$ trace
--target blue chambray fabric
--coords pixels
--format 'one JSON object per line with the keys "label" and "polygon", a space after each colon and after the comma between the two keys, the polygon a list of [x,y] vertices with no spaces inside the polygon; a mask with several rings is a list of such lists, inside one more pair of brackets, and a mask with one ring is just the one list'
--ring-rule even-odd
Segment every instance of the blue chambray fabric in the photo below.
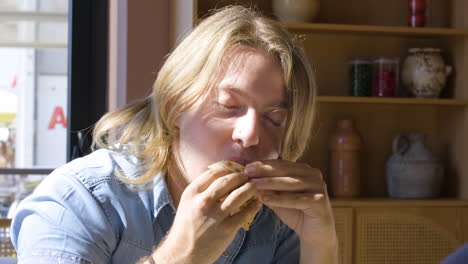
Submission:
{"label": "blue chambray fabric", "polygon": [[[176,212],[164,179],[159,181],[147,191],[133,191],[120,181],[115,174],[116,168],[129,176],[137,174],[138,161],[122,154],[102,149],[73,161],[57,169],[43,180],[32,194],[20,203],[12,222],[11,237],[18,254],[19,263],[25,264],[52,263],[72,264],[81,263],[85,264],[94,263],[128,264],[134,263],[142,257],[150,255],[153,248],[159,244],[171,227]],[[264,207],[257,215],[248,232],[240,229],[231,243],[215,263],[220,264],[237,263],[241,264],[252,263],[299,263],[299,240],[296,234],[276,217],[270,208]],[[159,174],[156,178],[163,178]]]}

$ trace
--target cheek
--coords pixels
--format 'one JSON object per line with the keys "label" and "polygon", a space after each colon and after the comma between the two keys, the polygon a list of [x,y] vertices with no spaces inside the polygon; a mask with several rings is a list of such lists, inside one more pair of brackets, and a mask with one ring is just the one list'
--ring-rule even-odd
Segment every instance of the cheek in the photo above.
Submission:
{"label": "cheek", "polygon": [[217,152],[218,145],[217,140],[213,137],[218,133],[213,129],[207,127],[204,123],[199,120],[189,119],[184,119],[179,124],[179,139],[174,150],[182,163],[183,168],[183,172],[187,181],[191,182],[201,174],[206,171],[208,165],[212,163],[213,157],[217,155],[216,150]]}
{"label": "cheek", "polygon": [[179,152],[182,160],[188,168],[194,169],[194,167],[200,167],[197,171],[201,172],[205,170],[207,166],[220,157],[219,153],[230,137],[228,126],[219,124],[199,117],[194,117],[188,118],[188,117],[181,120],[179,124],[180,133],[179,142],[180,147]]}

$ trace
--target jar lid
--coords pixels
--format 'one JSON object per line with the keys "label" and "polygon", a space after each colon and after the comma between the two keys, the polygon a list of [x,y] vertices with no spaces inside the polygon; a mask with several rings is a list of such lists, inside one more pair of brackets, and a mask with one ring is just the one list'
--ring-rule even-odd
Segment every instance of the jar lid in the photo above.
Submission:
{"label": "jar lid", "polygon": [[371,64],[371,60],[370,60],[366,58],[353,58],[349,60],[349,63],[352,64]]}
{"label": "jar lid", "polygon": [[440,53],[441,51],[441,49],[435,48],[424,48],[423,51],[425,52]]}
{"label": "jar lid", "polygon": [[378,57],[373,59],[373,63],[387,63],[385,64],[393,63],[397,63],[399,62],[399,58],[394,58],[382,57]]}
{"label": "jar lid", "polygon": [[416,53],[421,52],[424,50],[421,48],[409,48],[408,51],[410,53]]}
{"label": "jar lid", "polygon": [[408,52],[411,53],[430,52],[435,53],[441,52],[441,49],[437,48],[432,48],[428,47],[426,48],[412,48],[408,49]]}

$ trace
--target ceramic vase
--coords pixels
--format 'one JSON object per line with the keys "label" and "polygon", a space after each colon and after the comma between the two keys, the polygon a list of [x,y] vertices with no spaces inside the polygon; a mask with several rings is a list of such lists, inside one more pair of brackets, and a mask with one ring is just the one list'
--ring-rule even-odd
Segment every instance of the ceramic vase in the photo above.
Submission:
{"label": "ceramic vase", "polygon": [[363,146],[362,139],[355,127],[353,120],[339,120],[334,131],[329,138],[330,164],[329,168],[330,182],[330,189],[332,197],[341,198],[348,198],[359,197],[361,190],[361,154]]}
{"label": "ceramic vase", "polygon": [[283,22],[291,22],[295,23],[308,22],[314,22],[319,12],[320,6],[319,0],[272,0],[273,11],[279,20]]}
{"label": "ceramic vase", "polygon": [[446,65],[441,55],[440,49],[428,48],[423,49],[417,48],[411,48],[404,62],[402,69],[402,81],[404,85],[413,96],[424,98],[434,98],[439,96],[446,83],[447,78],[450,74],[452,70],[451,66]]}
{"label": "ceramic vase", "polygon": [[386,168],[385,172],[388,192],[391,198],[408,199],[420,199],[435,198],[440,195],[441,187],[443,180],[443,167],[441,161],[431,152],[427,149],[424,143],[424,135],[419,133],[411,133],[398,135],[393,139],[393,153],[386,163]]}

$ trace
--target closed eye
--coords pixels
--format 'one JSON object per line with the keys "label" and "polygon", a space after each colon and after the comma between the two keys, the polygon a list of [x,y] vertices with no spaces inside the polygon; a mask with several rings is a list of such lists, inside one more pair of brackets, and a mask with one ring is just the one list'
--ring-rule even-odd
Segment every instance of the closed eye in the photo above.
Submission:
{"label": "closed eye", "polygon": [[224,104],[217,102],[215,104],[217,110],[221,112],[222,113],[236,115],[242,113],[244,107],[240,105],[232,105]]}
{"label": "closed eye", "polygon": [[227,105],[219,103],[216,104],[218,109],[225,110],[237,110],[241,108],[240,106],[232,105]]}
{"label": "closed eye", "polygon": [[264,118],[275,127],[282,127],[285,125],[287,117],[287,111],[283,110],[272,110],[274,111],[267,112],[263,114]]}

